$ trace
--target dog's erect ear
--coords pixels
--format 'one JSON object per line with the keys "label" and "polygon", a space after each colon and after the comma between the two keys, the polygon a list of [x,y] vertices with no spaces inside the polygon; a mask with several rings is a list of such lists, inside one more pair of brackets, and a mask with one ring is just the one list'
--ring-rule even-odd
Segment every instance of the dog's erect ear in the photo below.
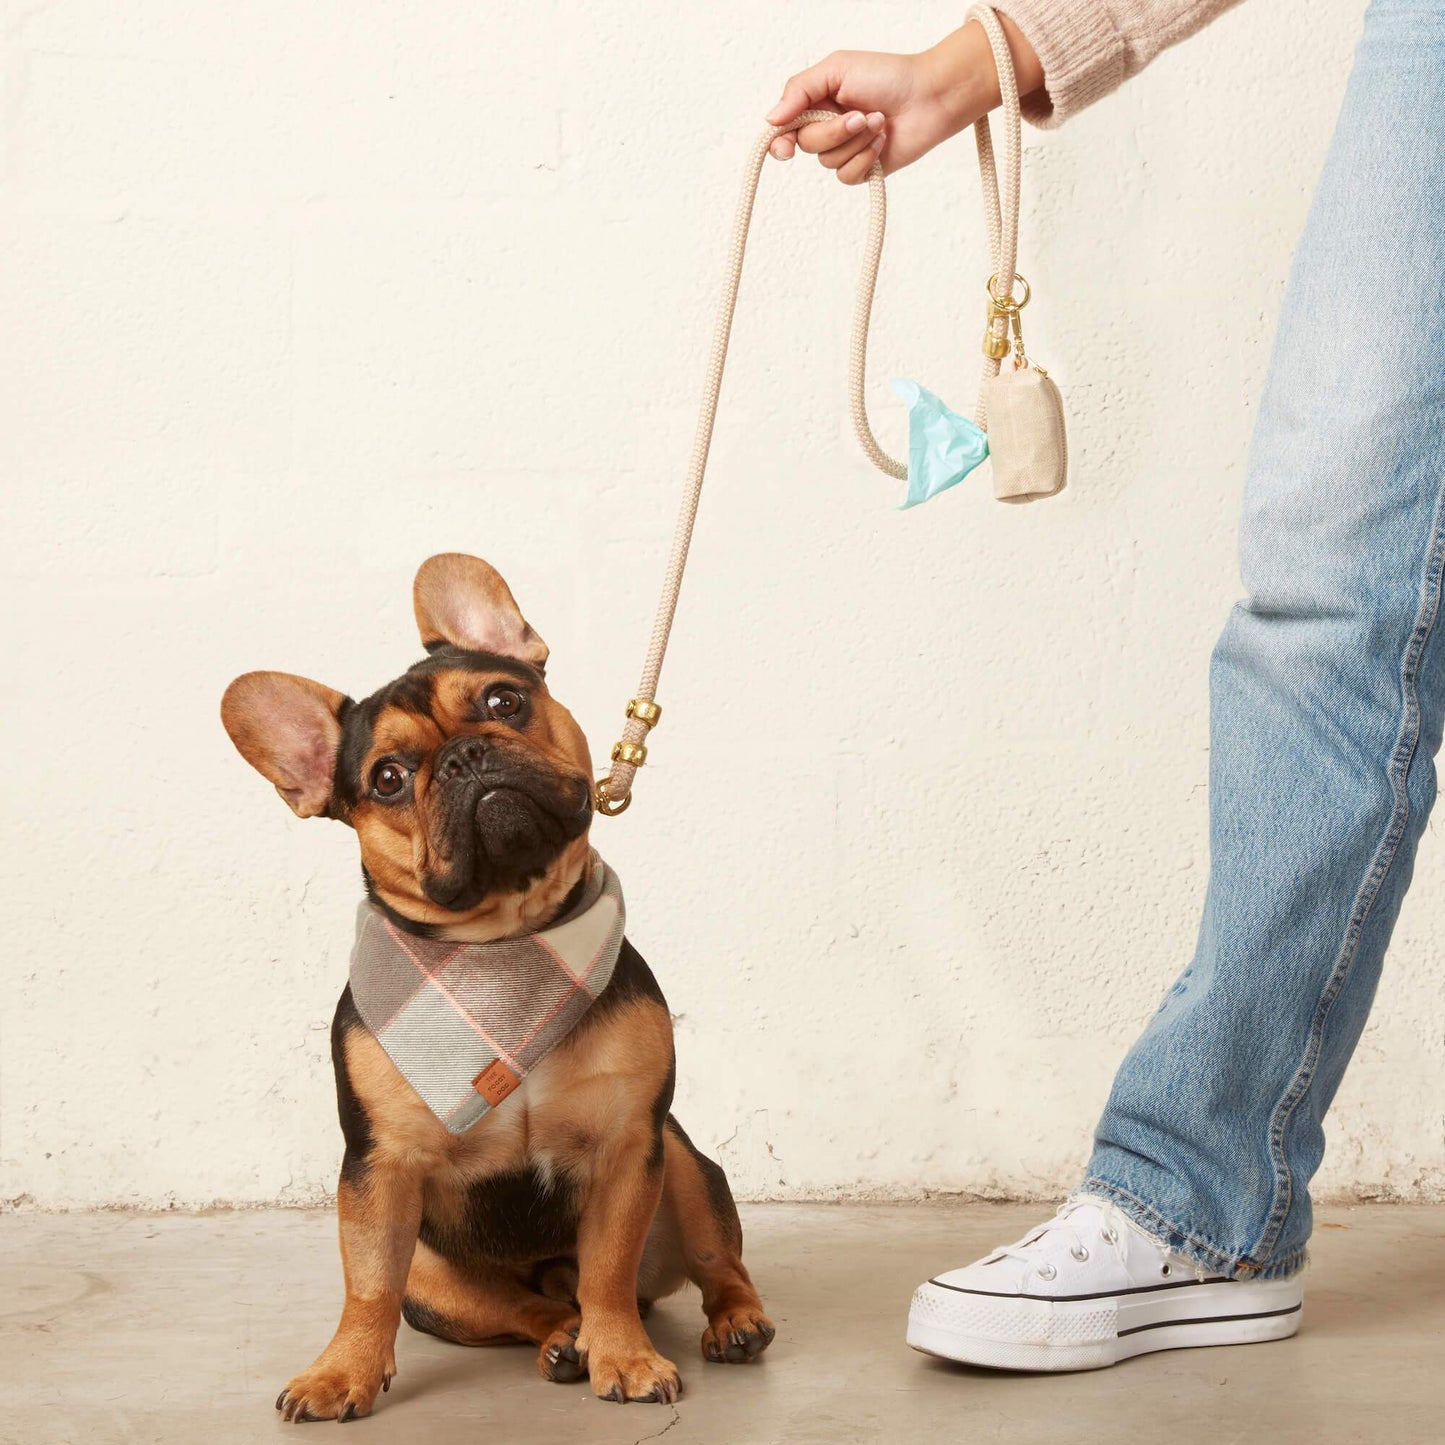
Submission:
{"label": "dog's erect ear", "polygon": [[280,672],[252,672],[233,680],[223,696],[221,708],[222,723],[242,756],[275,786],[277,791],[299,817],[325,814],[331,797],[341,729],[339,717],[345,695],[309,679]]}
{"label": "dog's erect ear", "polygon": [[548,659],[548,648],[523,617],[506,583],[488,563],[466,554],[448,553],[431,557],[420,567],[414,583],[414,607],[422,642],[429,650],[446,643],[465,650],[489,652],[521,660],[541,670]]}

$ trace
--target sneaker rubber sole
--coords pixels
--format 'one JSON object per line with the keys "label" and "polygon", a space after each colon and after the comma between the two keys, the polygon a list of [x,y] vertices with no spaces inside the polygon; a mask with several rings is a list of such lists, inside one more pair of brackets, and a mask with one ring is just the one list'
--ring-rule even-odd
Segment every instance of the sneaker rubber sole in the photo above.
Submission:
{"label": "sneaker rubber sole", "polygon": [[949,1360],[1002,1370],[1053,1372],[1098,1369],[1138,1355],[1161,1350],[1253,1343],[1292,1337],[1301,1325],[1303,1302],[1302,1280],[1298,1276],[1276,1281],[1234,1281],[1222,1279],[1149,1287],[1117,1294],[1052,1300],[1025,1296],[983,1294],[928,1281],[915,1292],[909,1314],[907,1343],[921,1352]]}

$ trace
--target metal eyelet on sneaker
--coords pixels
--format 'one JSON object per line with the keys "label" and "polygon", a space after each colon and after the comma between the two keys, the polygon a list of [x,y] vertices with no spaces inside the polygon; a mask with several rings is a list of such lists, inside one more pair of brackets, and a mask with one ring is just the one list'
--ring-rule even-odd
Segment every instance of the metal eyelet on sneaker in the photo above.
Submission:
{"label": "metal eyelet on sneaker", "polygon": [[1170,1264],[1167,1262],[1161,1265],[1160,1272],[1161,1276],[1167,1277],[1171,1275],[1172,1272]]}
{"label": "metal eyelet on sneaker", "polygon": [[1077,1262],[1082,1263],[1086,1262],[1090,1258],[1088,1248],[1082,1245],[1071,1248],[1071,1255]]}
{"label": "metal eyelet on sneaker", "polygon": [[1038,1265],[1037,1272],[1040,1278],[1045,1281],[1051,1281],[1057,1276],[1057,1269],[1051,1264]]}
{"label": "metal eyelet on sneaker", "polygon": [[1117,1244],[1119,1236],[1117,1232],[1111,1226],[1102,1232],[1102,1237],[1107,1244],[1112,1245]]}

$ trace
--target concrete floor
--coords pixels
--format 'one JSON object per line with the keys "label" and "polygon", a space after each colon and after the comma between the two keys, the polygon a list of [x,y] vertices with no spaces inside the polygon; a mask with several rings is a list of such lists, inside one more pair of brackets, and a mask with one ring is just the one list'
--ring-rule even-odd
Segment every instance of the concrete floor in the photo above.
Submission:
{"label": "concrete floor", "polygon": [[[649,1322],[656,1344],[683,1367],[685,1393],[678,1406],[602,1404],[583,1385],[548,1385],[536,1375],[531,1348],[467,1350],[401,1328],[398,1378],[371,1418],[346,1427],[355,1443],[576,1445],[667,1438],[667,1445],[769,1445],[773,1442],[1157,1442],[1264,1443],[1445,1442],[1445,1207],[1323,1208],[1301,1335],[1275,1344],[1150,1355],[1108,1371],[1070,1376],[1003,1376],[944,1364],[911,1352],[901,1341],[906,1302],[916,1281],[1019,1235],[1040,1210],[1014,1207],[847,1207],[774,1205],[746,1208],[747,1258],[780,1331],[765,1361],[750,1367],[705,1366],[696,1350],[702,1319],[694,1294],[664,1302]],[[7,1445],[281,1441],[293,1433],[271,1410],[276,1391],[328,1340],[339,1306],[340,1270],[329,1213],[276,1211],[190,1216],[20,1214],[0,1217],[0,1440]]]}

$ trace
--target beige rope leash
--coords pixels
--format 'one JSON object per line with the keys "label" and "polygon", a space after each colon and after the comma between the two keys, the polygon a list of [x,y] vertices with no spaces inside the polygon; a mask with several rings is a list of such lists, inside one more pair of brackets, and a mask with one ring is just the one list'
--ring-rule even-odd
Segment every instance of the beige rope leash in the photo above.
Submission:
{"label": "beige rope leash", "polygon": [[[639,685],[627,708],[622,738],[612,749],[610,771],[594,785],[597,810],[608,816],[619,814],[630,805],[633,779],[647,757],[646,737],[662,716],[655,696],[679,596],[708,459],[757,186],[772,140],[809,123],[837,119],[834,112],[809,110],[786,125],[768,128],[755,142],[748,160],[725,263],[723,293],[716,319],[699,417],[671,550]],[[984,377],[997,376],[1000,359],[1008,352],[1008,321],[1022,303],[1013,304],[1020,182],[1019,105],[1011,58],[999,19],[990,7],[976,4],[968,14],[985,26],[999,73],[1007,141],[1003,192],[1001,197],[987,117],[978,119],[975,130],[994,272],[985,345]],[[895,479],[907,478],[907,466],[884,453],[871,429],[866,410],[865,390],[868,331],[886,226],[886,192],[881,164],[875,161],[868,175],[869,222],[851,326],[848,378],[850,416],[861,447],[874,466]],[[981,427],[985,421],[981,398],[974,418]]]}
{"label": "beige rope leash", "polygon": [[[975,5],[967,18],[979,20],[988,35],[999,79],[1005,136],[1005,163],[1002,192],[1000,188],[988,117],[980,117],[974,128],[993,269],[988,285],[990,307],[984,342],[983,381],[999,375],[1001,359],[1009,352],[1008,330],[1010,321],[1029,299],[1026,280],[1023,299],[1014,301],[1021,180],[1021,119],[1017,82],[1004,32],[995,12],[989,6]],[[981,389],[973,420],[986,429],[986,413]]]}

